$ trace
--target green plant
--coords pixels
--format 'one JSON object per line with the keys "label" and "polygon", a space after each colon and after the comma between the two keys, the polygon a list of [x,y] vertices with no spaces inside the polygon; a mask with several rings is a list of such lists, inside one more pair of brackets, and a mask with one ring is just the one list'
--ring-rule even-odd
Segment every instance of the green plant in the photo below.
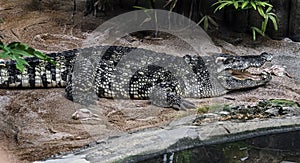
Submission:
{"label": "green plant", "polygon": [[[204,11],[202,10],[200,11],[199,11],[202,16],[202,17],[198,23],[196,24],[198,25],[203,24],[203,27],[206,32],[210,26],[213,26],[218,28],[219,25],[218,24],[210,15],[206,15],[201,12],[202,11]],[[172,11],[173,11],[176,6],[178,2],[178,0],[168,0],[164,6],[165,7],[169,6],[169,10]],[[191,9],[189,17],[191,18],[191,14],[193,7],[194,9],[193,5],[196,5],[192,3],[191,6],[190,11]]]}
{"label": "green plant", "polygon": [[[92,14],[96,16],[101,13],[105,13],[106,12],[114,9],[114,2],[116,1],[110,0],[86,0],[85,3],[85,7],[84,16],[86,16],[92,13]],[[76,7],[76,2],[77,1],[73,0],[73,14],[75,13]]]}
{"label": "green plant", "polygon": [[256,40],[256,33],[258,33],[263,36],[265,36],[265,34],[269,20],[271,20],[273,24],[274,29],[277,30],[278,30],[277,19],[277,17],[275,13],[271,12],[273,8],[273,7],[268,1],[260,0],[219,0],[219,1],[213,4],[213,6],[217,6],[215,10],[215,12],[224,8],[228,6],[235,6],[233,7],[237,10],[245,10],[252,9],[258,12],[260,16],[262,16],[263,19],[262,24],[260,28],[255,27],[251,27],[252,30],[253,40]]}
{"label": "green plant", "polygon": [[153,11],[154,10],[151,10],[147,8],[139,6],[134,6],[132,7],[138,9],[143,10],[147,17],[140,25],[144,25],[142,24],[152,21],[154,21],[155,25],[155,32],[154,34],[156,38],[158,34],[158,24],[157,26],[158,18],[155,10],[154,12],[154,16],[151,16],[151,15]]}
{"label": "green plant", "polygon": [[260,0],[219,0],[219,1],[213,4],[213,6],[218,5],[215,10],[215,12],[224,8],[224,7],[233,5],[235,8],[236,9],[248,9],[252,8],[260,13],[264,12],[263,11],[263,8],[267,7],[265,6],[274,7],[271,4],[266,1]]}
{"label": "green plant", "polygon": [[252,29],[253,36],[253,40],[256,40],[256,32],[262,35],[263,36],[265,36],[265,33],[267,29],[267,25],[269,21],[269,19],[272,21],[274,29],[277,30],[278,30],[277,19],[277,17],[275,13],[271,12],[272,11],[272,7],[268,7],[268,9],[264,12],[265,11],[260,12],[260,14],[264,19],[263,21],[260,29],[256,27],[251,27]]}
{"label": "green plant", "polygon": [[218,27],[219,26],[217,22],[210,16],[208,15],[204,15],[206,16],[203,16],[201,20],[196,24],[199,25],[202,23],[203,23],[204,30],[207,31],[211,23],[212,26]]}
{"label": "green plant", "polygon": [[173,11],[176,5],[178,0],[168,0],[164,6],[165,7],[170,6],[170,11]]}
{"label": "green plant", "polygon": [[25,66],[29,66],[28,62],[23,58],[28,57],[36,57],[42,60],[48,61],[49,62],[53,64],[56,64],[56,62],[54,61],[49,57],[41,52],[36,50],[33,48],[28,46],[28,45],[18,42],[14,42],[7,44],[7,45],[0,41],[0,59],[10,59],[16,61],[16,68],[20,70],[22,72],[24,72],[25,68]]}

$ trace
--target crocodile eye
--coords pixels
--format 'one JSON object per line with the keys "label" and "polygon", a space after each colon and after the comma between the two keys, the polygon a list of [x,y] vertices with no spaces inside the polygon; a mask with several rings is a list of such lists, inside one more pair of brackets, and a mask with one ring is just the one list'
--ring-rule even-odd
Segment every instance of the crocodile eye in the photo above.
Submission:
{"label": "crocodile eye", "polygon": [[273,54],[267,53],[268,52],[265,52],[261,53],[262,58],[266,60],[267,61],[271,61],[273,58]]}

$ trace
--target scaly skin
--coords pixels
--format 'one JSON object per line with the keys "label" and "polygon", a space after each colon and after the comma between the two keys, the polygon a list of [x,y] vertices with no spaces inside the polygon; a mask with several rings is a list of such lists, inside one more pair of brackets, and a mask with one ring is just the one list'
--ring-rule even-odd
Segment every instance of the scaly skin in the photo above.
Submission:
{"label": "scaly skin", "polygon": [[66,51],[59,53],[48,54],[59,64],[55,66],[35,58],[26,58],[30,65],[23,74],[16,70],[14,61],[4,61],[0,62],[0,88],[35,88],[66,87],[67,98],[83,104],[88,104],[92,103],[99,97],[109,98],[138,99],[150,99],[153,104],[163,107],[171,107],[178,109],[194,108],[195,105],[183,99],[185,97],[198,98],[202,98],[222,95],[229,91],[255,87],[257,87],[265,84],[272,79],[269,74],[248,75],[243,75],[245,70],[250,67],[261,67],[266,61],[270,61],[272,57],[266,53],[256,56],[234,56],[227,54],[217,54],[210,56],[193,56],[187,55],[180,57],[138,48],[114,46],[101,46],[97,47]]}

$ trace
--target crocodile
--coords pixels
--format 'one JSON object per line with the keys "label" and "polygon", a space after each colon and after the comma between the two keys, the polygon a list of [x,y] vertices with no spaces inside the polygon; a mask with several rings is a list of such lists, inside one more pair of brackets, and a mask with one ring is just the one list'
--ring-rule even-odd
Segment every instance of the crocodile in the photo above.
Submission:
{"label": "crocodile", "polygon": [[258,87],[266,84],[271,80],[271,76],[268,72],[251,73],[246,70],[252,68],[259,68],[272,59],[272,54],[264,52],[259,55],[238,56],[221,53],[202,56],[198,55],[186,55],[182,57],[172,55],[134,47],[112,46],[99,46],[95,47],[70,50],[57,53],[46,54],[58,63],[55,65],[38,59],[33,57],[25,59],[31,65],[27,67],[23,73],[17,70],[15,61],[9,60],[0,60],[0,88],[5,89],[42,88],[65,87],[67,98],[76,102],[87,104],[95,102],[98,98],[127,99],[148,99],[155,105],[162,107],[170,107],[176,109],[182,109],[195,108],[195,105],[184,98],[202,98],[219,96],[231,91]]}

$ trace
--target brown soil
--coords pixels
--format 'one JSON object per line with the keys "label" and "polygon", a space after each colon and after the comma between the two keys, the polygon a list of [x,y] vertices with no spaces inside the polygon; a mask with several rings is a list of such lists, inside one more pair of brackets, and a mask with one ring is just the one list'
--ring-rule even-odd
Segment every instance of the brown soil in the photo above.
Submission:
{"label": "brown soil", "polygon": [[[85,107],[73,103],[64,97],[64,89],[38,89],[34,90],[0,90],[0,156],[11,162],[25,162],[44,159],[54,154],[82,147],[96,140],[127,131],[133,132],[134,130],[163,125],[176,118],[191,114],[196,114],[196,110],[182,111],[177,111],[166,108],[159,108],[151,105],[146,101],[140,101],[99,99],[97,108],[92,112],[100,116],[98,120],[90,120],[82,121],[71,119],[72,115],[75,111]],[[85,37],[87,33],[91,31],[105,20],[117,14],[121,11],[111,13],[106,16],[98,18],[91,16],[84,17],[82,13],[84,4],[79,2],[79,8],[77,14],[72,17],[72,2],[55,0],[36,2],[17,0],[2,0],[0,3],[0,35],[5,39],[1,40],[6,43],[16,41],[27,43],[35,48],[46,52],[59,51],[81,47],[81,42]],[[299,84],[292,79],[278,77],[274,77],[274,80],[269,85],[257,89],[234,93],[221,97],[202,99],[196,100],[191,98],[191,101],[199,105],[207,105],[217,103],[254,103],[260,99],[283,98],[300,101],[300,95]],[[162,41],[156,44],[174,44],[175,40],[166,42]],[[147,41],[144,41],[143,46],[149,46]],[[223,51],[230,51],[224,47]],[[1,154],[6,152],[6,156]]]}

